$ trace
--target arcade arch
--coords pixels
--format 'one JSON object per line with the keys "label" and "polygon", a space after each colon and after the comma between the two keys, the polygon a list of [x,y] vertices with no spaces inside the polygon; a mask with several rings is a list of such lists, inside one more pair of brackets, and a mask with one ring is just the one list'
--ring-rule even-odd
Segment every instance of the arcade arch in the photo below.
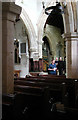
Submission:
{"label": "arcade arch", "polygon": [[[77,30],[78,32],[77,28],[78,30],[77,25],[77,20],[76,22],[77,18],[77,3],[75,2],[74,1],[72,5],[72,2],[70,2],[64,1],[66,2],[65,6],[63,2],[61,2],[62,7],[63,5],[64,10],[64,14],[61,16],[63,16],[64,28],[64,35],[63,33],[64,38],[66,41],[66,62],[67,60],[66,65],[67,77],[69,78],[78,77],[76,73],[77,69],[78,71],[78,66],[76,66],[77,64],[77,50],[76,48],[75,51],[76,54],[74,54],[74,47],[76,46],[77,49],[77,44],[78,35]],[[44,12],[44,10],[43,10],[40,17],[38,27],[38,40],[41,41],[43,36],[44,27],[47,17]],[[74,57],[75,59],[75,63],[74,62]],[[51,3],[50,1],[50,5],[52,5]],[[75,8],[73,7],[74,5],[75,7]],[[75,65],[75,66],[74,68],[74,63]],[[71,68],[71,72],[70,70]],[[74,70],[74,74],[73,72]],[[43,27],[40,27],[41,26]]]}
{"label": "arcade arch", "polygon": [[[74,58],[78,59],[77,58],[77,54],[73,54],[74,48],[74,46],[77,44],[73,41],[75,40],[77,42],[78,35],[77,34],[78,29],[77,26],[77,2],[73,2],[73,5],[72,2],[63,1],[65,2],[60,2],[64,9],[64,14],[61,16],[63,16],[64,28],[64,37],[66,41],[66,59],[67,63],[66,64],[67,68],[66,66],[67,70],[67,77],[73,77],[72,74],[73,70],[76,71],[78,68],[78,66],[76,66],[77,62],[76,60],[75,64],[76,68],[74,68]],[[37,24],[38,32],[37,36],[38,35],[36,39],[36,35],[37,34],[33,35],[34,36],[33,38],[32,37],[32,35],[29,36],[31,37],[29,38],[33,40],[37,40],[36,43],[37,47],[38,48],[34,49],[33,45],[34,46],[32,43],[30,51],[32,51],[31,53],[31,57],[33,57],[34,52],[38,52],[39,55],[37,56],[40,58],[42,58],[42,52],[41,54],[42,45],[42,41],[44,29],[44,26],[48,16],[45,15],[44,10],[45,9],[43,9],[41,14],[39,18]],[[52,0],[47,6],[47,7],[53,4]],[[29,33],[31,34],[32,33],[30,31],[31,31],[33,31],[32,28],[30,30]],[[77,53],[77,49],[75,49],[75,53]],[[69,72],[71,68],[72,69],[74,69],[70,72]],[[24,21],[25,21],[24,15],[23,17]],[[77,73],[75,71],[74,75]],[[35,39],[33,39],[34,37],[35,37]],[[65,4],[63,3],[66,2]],[[75,9],[74,7],[75,5]],[[29,25],[30,27],[30,24]]]}

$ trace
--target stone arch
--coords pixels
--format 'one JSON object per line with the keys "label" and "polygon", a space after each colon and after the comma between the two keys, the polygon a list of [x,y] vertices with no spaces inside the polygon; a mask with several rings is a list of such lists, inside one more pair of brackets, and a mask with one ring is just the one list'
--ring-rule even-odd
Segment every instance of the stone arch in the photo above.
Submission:
{"label": "stone arch", "polygon": [[49,39],[47,35],[44,35],[43,38],[42,49],[43,63],[43,71],[48,72],[48,69],[47,69],[51,60],[51,49],[50,51],[51,47],[50,49]]}
{"label": "stone arch", "polygon": [[[44,28],[45,24],[48,17],[49,16],[45,14],[45,10],[43,9],[40,16],[38,20],[37,27],[38,25],[38,40],[41,44],[42,40],[42,39],[44,35],[43,36]],[[46,6],[48,7],[49,6],[53,5],[53,2],[51,0]],[[50,42],[49,40],[50,43],[51,39],[48,35],[47,33],[47,35],[50,39],[49,38]],[[51,46],[51,44],[49,45]],[[50,47],[50,48],[51,48],[52,47]]]}
{"label": "stone arch", "polygon": [[64,14],[62,14],[64,25],[64,33],[70,33],[74,32],[74,17],[72,5],[72,2],[67,2],[65,6],[64,7],[64,3],[62,1],[61,4],[64,9]]}
{"label": "stone arch", "polygon": [[[61,51],[61,54],[59,55],[57,51],[57,47],[55,46],[60,45],[62,46],[61,50],[62,48],[63,50],[63,44],[64,46],[63,41],[64,43],[63,39],[64,40],[61,36],[61,30],[58,28],[54,26],[46,25],[46,29],[43,35],[44,36],[42,37],[47,36],[50,47],[50,52],[52,53],[52,57],[56,58],[57,56],[59,58],[60,55],[63,57],[64,57],[64,49],[62,53]],[[55,35],[55,33],[56,33],[56,34]]]}
{"label": "stone arch", "polygon": [[[22,11],[20,16],[22,19],[26,27],[28,33],[29,43],[30,48],[29,49],[30,53],[30,57],[33,57],[33,52],[36,52],[37,47],[36,49],[37,45],[36,38],[36,33],[33,25],[31,20],[28,15],[25,8],[24,7],[24,6],[21,2],[20,0],[15,0],[16,4],[20,5],[22,7]],[[35,42],[32,42],[33,41]]]}
{"label": "stone arch", "polygon": [[[78,70],[77,61],[78,57],[77,59],[78,54],[77,56],[77,51],[78,47],[77,49],[77,44],[78,40],[76,39],[78,39],[77,26],[77,2],[75,3],[76,2],[71,3],[73,2],[68,2],[66,6],[66,8],[68,12],[69,13],[65,14],[64,15],[65,24],[67,28],[64,34],[64,36],[66,40],[66,62],[67,60],[66,65],[66,72],[67,70],[66,74],[67,72],[66,77],[69,78],[78,78],[78,74],[75,72]],[[75,9],[74,7],[75,4]],[[68,17],[68,21],[67,19]],[[74,49],[75,47],[76,49]],[[76,54],[73,54],[74,53]]]}
{"label": "stone arch", "polygon": [[[76,22],[76,20],[74,24],[74,16],[76,17],[74,14],[73,16],[74,11],[73,13],[73,8],[71,2],[66,3],[66,5],[65,7],[63,2],[60,2],[60,3],[64,9],[64,14],[62,14],[64,25],[64,36],[66,33],[66,36],[69,32],[70,34],[75,31],[73,30],[76,29],[76,25],[77,27]],[[49,16],[45,15],[44,8],[41,13],[40,17],[37,24],[38,28],[38,41],[41,43],[43,36],[44,26],[46,21],[48,17]],[[47,6],[47,7],[52,5],[53,4],[52,0]],[[74,27],[75,25],[75,29]]]}
{"label": "stone arch", "polygon": [[52,44],[50,35],[49,35],[47,31],[46,35],[44,33],[43,38],[46,36],[49,44],[50,48],[50,52],[54,55],[53,49],[52,48]]}
{"label": "stone arch", "polygon": [[[35,52],[36,51],[35,47],[36,43],[36,39],[34,38],[36,38],[36,34],[33,26],[31,21],[29,17],[23,7],[22,10],[20,17],[22,18],[22,19],[27,29],[28,33],[29,40],[30,48],[30,52],[34,51]],[[33,42],[32,41],[34,41],[34,45]],[[30,55],[30,57],[31,57],[31,56]]]}
{"label": "stone arch", "polygon": [[[23,72],[19,75],[24,76],[25,74],[29,74],[29,58],[33,57],[33,52],[35,52],[36,51],[35,46],[36,46],[36,39],[35,38],[36,38],[36,34],[33,26],[31,21],[26,11],[23,7],[21,12],[20,18],[24,24],[26,29],[27,37],[28,38],[28,48],[29,48],[29,54],[23,55],[23,58],[27,59],[25,60],[26,63],[24,69],[22,69],[22,67],[21,67],[21,71]],[[32,41],[34,41],[34,45]],[[23,60],[22,61],[23,61]],[[21,66],[21,65],[20,65]],[[18,67],[18,66],[17,67]]]}
{"label": "stone arch", "polygon": [[[43,9],[41,13],[37,23],[38,33],[38,42],[39,40],[38,44],[39,43],[38,47],[38,51],[41,51],[42,45],[42,40],[43,36],[44,26],[48,17],[45,13],[45,9]],[[50,2],[46,5],[47,7],[51,5],[52,4],[54,3],[52,1]],[[43,58],[42,57],[42,54],[41,56],[39,52],[39,57]]]}
{"label": "stone arch", "polygon": [[[73,10],[71,2],[68,2],[65,7],[64,10],[64,14],[61,16],[63,16],[64,26],[64,32],[67,33],[75,31],[74,30],[74,21]],[[44,9],[43,9],[40,16],[37,24],[38,26],[38,40],[41,41],[42,39],[44,27],[46,21],[48,17],[49,16],[45,15]],[[50,6],[54,3],[52,1],[47,5],[47,8],[50,4]],[[62,3],[61,1],[61,5],[64,7],[63,1]],[[73,29],[72,30],[72,28],[73,28]]]}

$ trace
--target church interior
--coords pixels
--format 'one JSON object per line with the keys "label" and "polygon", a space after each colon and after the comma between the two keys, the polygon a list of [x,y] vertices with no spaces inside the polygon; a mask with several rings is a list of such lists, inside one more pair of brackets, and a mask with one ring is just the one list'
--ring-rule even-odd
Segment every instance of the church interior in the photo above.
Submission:
{"label": "church interior", "polygon": [[[50,120],[65,120],[78,119],[78,63],[78,7],[78,1],[76,0],[33,0],[1,0],[0,3],[0,60],[0,80],[1,78],[0,85],[0,120],[30,120],[32,119],[37,120],[43,119]],[[55,60],[56,74],[54,75],[49,73],[49,65],[52,65],[51,60]]]}

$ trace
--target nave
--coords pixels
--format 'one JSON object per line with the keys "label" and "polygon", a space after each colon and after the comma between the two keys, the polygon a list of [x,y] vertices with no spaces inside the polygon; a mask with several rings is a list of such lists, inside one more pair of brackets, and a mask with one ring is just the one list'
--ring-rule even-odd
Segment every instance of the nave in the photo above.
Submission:
{"label": "nave", "polygon": [[[2,120],[22,120],[39,119],[55,120],[55,119],[59,120],[66,119],[64,120],[77,119],[78,117],[77,115],[78,111],[78,73],[78,27],[77,22],[78,14],[78,2],[74,2],[65,0],[65,2],[52,2],[52,0],[44,0],[44,2],[41,0],[35,0],[33,7],[33,0],[30,3],[25,0],[20,0],[20,3],[16,0],[13,3],[9,0],[11,2],[4,2],[0,4],[2,8],[2,22],[1,26],[2,26],[0,35],[2,38],[0,41],[0,48],[2,52],[0,52],[0,61],[2,61],[0,69],[0,78],[2,81]],[[64,76],[49,76],[51,75],[45,76],[27,76],[32,72],[47,72],[47,67],[52,59],[60,58],[61,57],[64,59],[66,56],[66,67],[65,72],[66,77]],[[54,8],[50,15],[45,15],[45,10],[50,7]],[[14,80],[14,72],[19,71],[19,77]],[[63,8],[61,9],[65,11],[58,11],[59,8]],[[38,10],[36,9],[38,6]],[[60,13],[63,12],[63,14]]]}
{"label": "nave", "polygon": [[9,94],[7,95],[3,94],[2,98],[2,108],[3,106],[2,113],[3,111],[2,117],[3,115],[2,120],[28,120],[32,119],[37,120],[35,119],[41,120],[39,119],[56,120],[54,119],[61,120],[71,120],[72,118],[76,120],[77,118],[78,120],[78,94],[77,96],[78,87],[77,89],[78,84],[77,80],[73,79],[68,79],[63,75],[64,76],[59,75],[61,76],[46,75],[48,76],[26,76],[26,78],[15,78],[14,83],[14,92],[13,94]]}

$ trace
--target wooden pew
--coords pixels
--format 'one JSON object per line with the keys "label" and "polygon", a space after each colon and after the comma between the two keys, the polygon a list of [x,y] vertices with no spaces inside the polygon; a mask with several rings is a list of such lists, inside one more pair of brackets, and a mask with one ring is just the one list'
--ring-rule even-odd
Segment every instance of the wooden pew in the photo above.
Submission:
{"label": "wooden pew", "polygon": [[75,80],[75,107],[78,108],[78,80]]}
{"label": "wooden pew", "polygon": [[7,94],[9,95],[3,94],[2,97],[2,120],[4,120],[8,119],[8,120],[12,119],[13,120],[13,116],[14,116],[13,112],[13,108],[15,95],[13,94]]}
{"label": "wooden pew", "polygon": [[66,76],[64,75],[55,75],[47,74],[49,75],[44,75],[32,76],[26,75],[26,78],[36,78],[43,77],[46,78],[44,77],[51,78],[66,78]]}
{"label": "wooden pew", "polygon": [[[28,88],[32,88],[33,85],[33,87],[37,88],[42,87],[48,87],[50,92],[50,97],[53,97],[54,94],[54,97],[56,93],[57,94],[56,97],[58,101],[60,99],[61,101],[63,92],[63,86],[65,85],[59,84],[61,85],[54,83],[50,83],[42,82],[34,81],[36,82],[32,81],[28,81],[19,80],[15,81],[15,86],[18,85],[26,86],[25,87],[27,90],[28,86],[32,86],[31,87]],[[26,87],[27,85],[27,89]],[[59,96],[58,97],[58,95],[59,95]]]}
{"label": "wooden pew", "polygon": [[21,92],[33,93],[34,95],[34,93],[41,94],[43,90],[41,87],[33,86],[29,86],[19,85],[15,85],[14,87],[14,91]]}
{"label": "wooden pew", "polygon": [[44,87],[30,86],[16,85],[15,84],[14,89],[15,93],[19,93],[24,95],[25,96],[24,100],[25,99],[27,106],[29,110],[29,115],[30,113],[29,117],[30,116],[29,118],[33,118],[32,117],[34,118],[38,116],[35,115],[38,115],[40,112],[40,116],[44,117],[42,118],[49,117],[50,117],[50,111],[49,96],[49,92],[48,87]]}
{"label": "wooden pew", "polygon": [[3,94],[2,97],[2,120],[7,120],[5,119],[10,120],[22,120],[23,119],[24,120],[24,115],[25,117],[26,115],[25,119],[26,117],[27,119],[27,114],[25,115],[23,114],[25,114],[24,109],[27,107],[25,103],[24,96],[20,94],[7,94],[9,95]]}
{"label": "wooden pew", "polygon": [[44,80],[46,83],[46,79],[48,81],[50,81],[53,80],[51,81],[55,80],[59,80],[56,82],[61,82],[61,80],[67,82],[65,81],[69,82],[67,81],[73,82],[75,80],[73,79],[66,78],[54,77],[49,77],[51,78],[47,77],[31,77],[27,78],[17,78],[13,80],[31,80],[29,81],[33,80],[31,81],[37,81],[35,80],[39,81],[43,80],[42,81]]}
{"label": "wooden pew", "polygon": [[40,76],[45,77],[55,77],[53,76],[58,77],[67,77],[64,75],[57,75],[45,74],[47,75],[43,74],[40,74],[40,72],[36,73],[31,73],[30,71],[31,76],[27,75],[25,76],[29,77],[27,76],[32,77],[42,77]]}
{"label": "wooden pew", "polygon": [[[63,102],[65,106],[69,108],[73,108],[73,110],[76,106],[75,105],[75,99],[76,95],[75,97],[76,94],[75,93],[77,89],[75,88],[77,88],[75,84],[75,79],[59,78],[61,77],[55,78],[57,77],[53,78],[41,77],[34,77],[36,78],[30,77],[32,78],[22,78],[24,79],[20,78],[21,83],[19,84],[22,85],[20,84],[25,85],[27,85],[25,84],[32,86],[39,86],[37,87],[43,86],[47,86],[51,89],[50,90],[52,89],[51,93],[53,97],[54,94],[57,99],[59,98],[56,96],[59,96],[61,90],[62,94],[62,104]],[[53,89],[54,89],[58,92],[55,93]],[[16,82],[19,82],[17,81],[19,80],[15,81]],[[60,100],[56,101],[57,102]],[[17,84],[19,83],[15,83]],[[28,83],[25,83],[26,82]]]}
{"label": "wooden pew", "polygon": [[[62,92],[62,101],[66,103],[65,104],[69,104],[69,106],[73,105],[74,106],[75,99],[74,92],[75,94],[74,87],[74,79],[60,78],[47,78],[41,77],[43,78],[22,78],[24,79],[20,78],[21,81],[28,81],[32,82],[28,84],[35,85],[37,85],[38,82],[38,85],[42,85],[40,86],[44,85],[48,85],[51,91],[51,88],[52,89],[51,93],[52,95],[55,94],[53,89],[56,89],[54,90],[59,91],[57,93],[56,91],[57,94],[54,96],[59,96],[58,93],[59,92],[60,93]],[[69,102],[67,103],[65,101],[67,98]],[[37,82],[35,83],[31,83],[33,82]],[[57,97],[56,97],[57,99],[59,98]]]}

